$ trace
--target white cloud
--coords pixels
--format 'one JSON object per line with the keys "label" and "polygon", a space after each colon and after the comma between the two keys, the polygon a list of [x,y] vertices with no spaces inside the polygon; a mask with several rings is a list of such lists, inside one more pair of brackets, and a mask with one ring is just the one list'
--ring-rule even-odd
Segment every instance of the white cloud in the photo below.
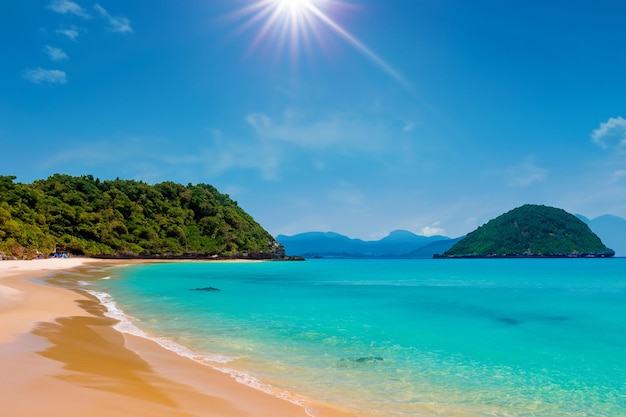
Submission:
{"label": "white cloud", "polygon": [[130,23],[129,19],[124,16],[111,16],[103,7],[98,4],[95,4],[94,8],[108,23],[110,28],[113,32],[124,33],[129,33],[133,32]]}
{"label": "white cloud", "polygon": [[443,228],[437,227],[439,224],[439,222],[436,222],[436,223],[430,226],[426,226],[420,229],[420,234],[427,237],[434,236],[438,235],[445,236],[445,231]]}
{"label": "white cloud", "polygon": [[526,161],[520,165],[509,168],[506,172],[509,178],[510,185],[521,187],[525,187],[537,182],[543,182],[547,178],[548,170],[537,166],[531,161]]}
{"label": "white cloud", "polygon": [[56,61],[60,61],[68,59],[68,55],[61,49],[53,47],[46,45],[44,48],[44,50],[49,56],[51,60]]}
{"label": "white cloud", "polygon": [[626,120],[620,116],[613,118],[609,118],[607,122],[601,123],[599,128],[596,129],[592,132],[591,137],[594,143],[605,149],[611,146],[614,146],[618,148],[626,148]]}
{"label": "white cloud", "polygon": [[55,70],[51,70],[40,68],[35,69],[31,69],[24,71],[23,75],[25,79],[36,84],[49,83],[55,83],[64,84],[67,82],[66,75],[65,71]]}
{"label": "white cloud", "polygon": [[70,27],[72,28],[64,29],[60,29],[56,30],[56,33],[65,36],[71,40],[76,41],[79,35],[79,31],[74,27]]}
{"label": "white cloud", "polygon": [[87,19],[91,17],[81,6],[74,2],[69,0],[52,0],[48,6],[48,8],[58,13],[65,14],[73,14],[80,17]]}

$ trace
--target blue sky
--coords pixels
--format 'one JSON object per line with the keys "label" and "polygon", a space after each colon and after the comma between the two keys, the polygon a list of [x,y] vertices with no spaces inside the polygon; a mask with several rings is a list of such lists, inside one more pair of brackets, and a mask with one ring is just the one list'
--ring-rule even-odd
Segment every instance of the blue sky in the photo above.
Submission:
{"label": "blue sky", "polygon": [[19,182],[28,182],[57,173],[140,180],[148,182],[208,183],[227,193],[274,235],[329,230],[364,239],[377,239],[397,228],[421,234],[460,236],[500,214],[525,203],[547,204],[592,218],[606,213],[626,217],[626,0],[577,1],[493,0],[204,0],[135,1],[107,0],[4,0],[0,6],[0,175],[16,175]]}

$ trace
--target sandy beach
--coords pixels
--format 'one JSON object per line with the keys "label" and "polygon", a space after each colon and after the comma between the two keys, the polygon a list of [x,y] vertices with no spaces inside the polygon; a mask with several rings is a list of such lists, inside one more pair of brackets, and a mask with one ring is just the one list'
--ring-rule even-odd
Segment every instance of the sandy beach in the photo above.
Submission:
{"label": "sandy beach", "polygon": [[308,409],[241,384],[229,376],[163,349],[152,341],[120,333],[113,328],[116,321],[104,315],[104,307],[86,294],[37,282],[34,278],[43,278],[53,273],[103,262],[110,264],[114,262],[82,258],[24,261],[0,261],[0,387],[1,416],[40,417],[104,416],[233,417],[296,417],[300,416],[331,417],[345,417],[349,415],[322,405],[311,405]]}

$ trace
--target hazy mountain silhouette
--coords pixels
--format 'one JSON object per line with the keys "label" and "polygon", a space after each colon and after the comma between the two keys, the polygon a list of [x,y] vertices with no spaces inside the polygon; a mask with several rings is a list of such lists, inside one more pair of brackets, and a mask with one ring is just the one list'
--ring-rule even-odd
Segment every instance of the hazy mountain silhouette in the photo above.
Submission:
{"label": "hazy mountain silhouette", "polygon": [[[380,240],[370,241],[355,239],[333,232],[310,232],[298,234],[292,236],[278,235],[276,240],[284,246],[287,254],[308,257],[359,258],[432,258],[434,254],[444,253],[464,236],[454,239],[444,236],[421,236],[405,230],[396,230]],[[586,217],[578,214],[576,216],[589,225],[590,229],[599,237],[606,246],[615,251],[616,256],[626,256],[626,219],[612,215],[603,215],[590,220]]]}
{"label": "hazy mountain silhouette", "polygon": [[448,248],[456,241],[444,236],[421,236],[405,230],[396,230],[380,240],[370,241],[355,239],[333,232],[308,232],[291,236],[279,235],[276,240],[283,245],[287,254],[308,257],[359,258],[432,258],[434,253],[440,253],[442,247]]}
{"label": "hazy mountain silhouette", "polygon": [[586,223],[587,223],[590,228],[603,242],[606,246],[614,250],[617,256],[626,256],[626,219],[612,215],[604,215],[591,219],[581,215],[576,216]]}

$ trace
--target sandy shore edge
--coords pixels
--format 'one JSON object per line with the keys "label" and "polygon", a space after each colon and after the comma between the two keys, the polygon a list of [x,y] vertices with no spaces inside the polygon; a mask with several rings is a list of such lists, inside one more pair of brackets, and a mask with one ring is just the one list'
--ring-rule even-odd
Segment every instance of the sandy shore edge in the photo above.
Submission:
{"label": "sandy shore edge", "polygon": [[144,415],[170,417],[294,417],[312,415],[316,417],[346,417],[350,415],[323,405],[312,405],[307,409],[238,383],[229,376],[168,351],[149,340],[120,333],[113,328],[116,321],[103,315],[105,308],[93,298],[68,289],[38,283],[34,280],[58,272],[96,265],[122,265],[128,262],[80,258],[24,261],[0,261],[0,370],[0,400],[4,414],[25,417],[70,417],[74,416],[115,417]]}

